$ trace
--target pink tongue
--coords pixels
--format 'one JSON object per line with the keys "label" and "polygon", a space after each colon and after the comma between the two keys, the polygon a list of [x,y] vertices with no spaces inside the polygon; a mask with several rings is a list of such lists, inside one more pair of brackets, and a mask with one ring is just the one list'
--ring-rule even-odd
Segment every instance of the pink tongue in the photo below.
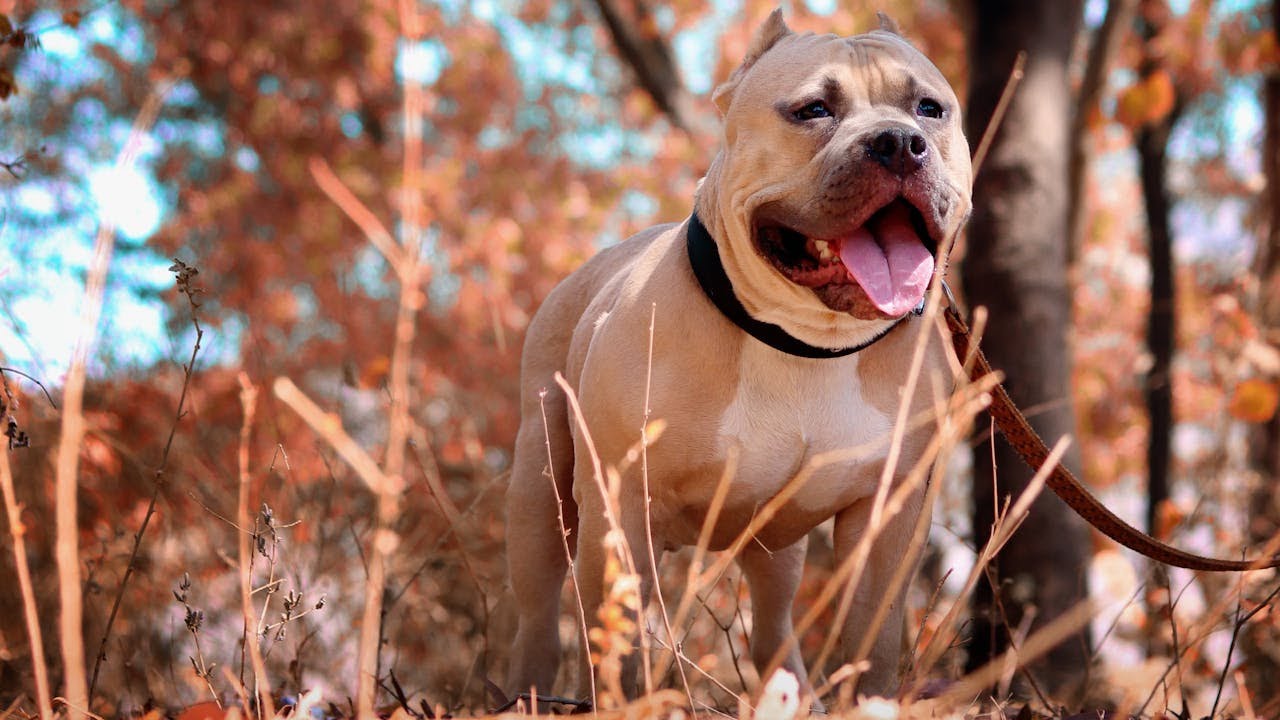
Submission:
{"label": "pink tongue", "polygon": [[933,258],[914,231],[905,208],[891,210],[888,216],[880,220],[871,230],[860,228],[840,242],[839,255],[845,267],[862,288],[874,305],[888,316],[899,317],[914,309],[923,299],[934,268]]}

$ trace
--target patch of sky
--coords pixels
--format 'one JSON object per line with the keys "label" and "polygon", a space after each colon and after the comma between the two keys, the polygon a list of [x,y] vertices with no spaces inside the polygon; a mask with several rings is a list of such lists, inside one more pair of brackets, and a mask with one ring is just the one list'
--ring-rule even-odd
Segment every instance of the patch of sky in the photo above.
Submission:
{"label": "patch of sky", "polygon": [[[1214,13],[1219,16],[1229,15],[1252,10],[1256,8],[1258,4],[1258,0],[1219,0],[1213,7]],[[1187,2],[1187,0],[1179,0],[1177,4],[1181,5]]]}
{"label": "patch of sky", "polygon": [[56,214],[59,208],[58,197],[51,183],[43,179],[38,179],[18,185],[14,192],[16,203],[24,213],[42,218]]}
{"label": "patch of sky", "polygon": [[673,45],[677,63],[687,86],[692,93],[701,94],[710,92],[714,82],[715,63],[717,54],[711,51],[730,22],[736,18],[741,9],[741,2],[737,0],[716,0],[711,12],[692,26],[674,36]]}
{"label": "patch of sky", "polygon": [[470,4],[471,14],[478,19],[488,22],[492,22],[499,12],[496,3],[491,0],[472,0]]}
{"label": "patch of sky", "polygon": [[173,106],[190,107],[198,104],[201,99],[199,92],[190,81],[185,79],[171,84],[166,97],[166,103]]}
{"label": "patch of sky", "polygon": [[394,282],[389,280],[388,265],[380,252],[370,245],[366,245],[356,253],[352,264],[349,269],[348,278],[367,296],[374,299],[390,299],[398,293]]}
{"label": "patch of sky", "polygon": [[1105,16],[1108,0],[1086,0],[1084,11],[1084,22],[1087,28],[1093,29],[1100,26]]}
{"label": "patch of sky", "polygon": [[1256,76],[1234,80],[1226,86],[1226,105],[1224,111],[1228,135],[1226,160],[1236,175],[1247,176],[1261,172],[1261,158],[1260,149],[1264,132],[1264,115],[1258,99],[1261,94],[1261,81]]}
{"label": "patch of sky", "polygon": [[[143,366],[155,361],[159,348],[156,339],[166,334],[165,320],[168,310],[162,302],[137,303],[134,288],[117,286],[108,291],[104,305],[115,310],[103,314],[100,337],[111,338],[110,342],[100,342],[99,347],[106,363],[128,367]],[[115,269],[118,274],[120,270],[118,262]]]}
{"label": "patch of sky", "polygon": [[819,15],[829,15],[835,11],[837,7],[837,0],[804,0],[804,3],[808,10]]}
{"label": "patch of sky", "polygon": [[[245,322],[240,316],[225,315],[217,325],[204,324],[205,335],[202,341],[201,352],[197,366],[224,365],[233,363],[240,355],[240,351],[245,331]],[[195,332],[193,327],[178,336],[170,336],[170,348],[168,356],[178,362],[185,362],[195,341]]]}
{"label": "patch of sky", "polygon": [[[55,58],[66,59],[75,59],[83,55],[83,43],[75,31],[65,25],[59,24],[39,34],[43,52]],[[42,15],[39,20],[54,19],[53,15]]]}
{"label": "patch of sky", "polygon": [[164,291],[175,286],[175,276],[169,269],[172,260],[158,257],[144,248],[127,246],[117,249],[111,270],[115,277],[126,281],[120,287],[148,296],[157,296]]}
{"label": "patch of sky", "polygon": [[341,130],[346,137],[354,139],[358,137],[363,131],[364,127],[358,115],[353,112],[345,112],[340,117],[339,122]]}
{"label": "patch of sky", "polygon": [[551,115],[545,107],[534,103],[520,109],[516,119],[515,126],[518,133],[530,130],[549,130],[551,126]]}
{"label": "patch of sky", "polygon": [[398,45],[395,67],[398,76],[403,79],[415,81],[427,86],[433,85],[438,79],[443,70],[449,66],[451,59],[443,43],[433,38],[419,41],[401,40]]}
{"label": "patch of sky", "polygon": [[482,150],[494,150],[506,146],[509,142],[509,137],[507,132],[501,128],[490,125],[482,129],[477,137],[477,143]]}
{"label": "patch of sky", "polygon": [[[431,312],[442,313],[453,307],[457,300],[458,293],[461,287],[461,278],[453,272],[432,273],[426,289]],[[422,246],[422,258],[430,267],[446,268],[450,267],[449,253],[440,241],[441,235],[439,228],[433,225],[425,229]]]}
{"label": "patch of sky", "polygon": [[53,281],[53,275],[79,277],[87,270],[92,254],[91,244],[83,242],[82,234],[73,228],[64,225],[50,228],[39,236],[39,242],[28,242],[19,247],[10,247],[11,257],[24,265],[22,274],[28,280],[27,289]]}
{"label": "patch of sky", "polygon": [[1172,212],[1172,224],[1175,229],[1175,253],[1180,262],[1192,262],[1209,266],[1223,275],[1223,279],[1234,276],[1251,262],[1255,246],[1254,238],[1244,225],[1248,209],[1247,202],[1239,198],[1220,198],[1210,202],[1185,201],[1177,203]]}
{"label": "patch of sky", "polygon": [[90,193],[95,201],[99,217],[115,226],[123,236],[136,240],[144,240],[154,234],[159,227],[164,213],[158,192],[150,173],[133,166],[101,166],[91,171],[88,178]]}
{"label": "patch of sky", "polygon": [[257,153],[253,149],[246,146],[241,146],[234,151],[233,160],[237,167],[246,172],[253,173],[259,169],[260,165],[260,159]]}
{"label": "patch of sky", "polygon": [[687,86],[691,92],[700,94],[709,92],[712,88],[715,65],[715,55],[707,50],[715,41],[722,29],[713,17],[707,17],[697,23],[692,27],[676,35],[673,42],[673,48]]}
{"label": "patch of sky", "polygon": [[296,303],[297,315],[300,320],[307,321],[316,319],[318,315],[319,301],[312,287],[307,284],[300,283],[292,285],[291,291],[293,298]]}
{"label": "patch of sky", "polygon": [[[621,129],[615,121],[616,89],[622,75],[615,60],[601,57],[594,26],[581,24],[566,27],[570,10],[565,4],[550,7],[547,24],[527,24],[517,17],[518,4],[499,0],[474,0],[470,6],[472,16],[489,23],[496,29],[512,59],[512,63],[521,85],[523,100],[515,115],[515,135],[530,132],[537,136],[551,129],[553,116],[568,123],[569,129],[551,145],[539,146],[537,137],[531,140],[533,149],[564,154],[574,161],[590,167],[609,167],[628,157],[645,157],[654,151],[653,144],[640,141],[641,134]],[[497,147],[510,139],[496,132],[490,132],[481,138],[484,147]],[[584,96],[591,96],[599,100],[596,111],[586,111],[578,101]],[[675,16],[657,20],[674,26]]]}
{"label": "patch of sky", "polygon": [[89,14],[86,20],[92,40],[113,47],[123,59],[132,64],[138,65],[150,62],[154,56],[153,50],[141,26],[125,8],[119,6],[105,5],[98,10]]}
{"label": "patch of sky", "polygon": [[528,101],[537,100],[546,85],[558,85],[580,93],[600,93],[606,91],[593,75],[597,50],[595,36],[589,27],[581,26],[569,30],[553,25],[528,25],[512,15],[496,10],[491,22],[499,32],[507,49],[511,53]]}
{"label": "patch of sky", "polygon": [[560,143],[565,153],[584,166],[596,168],[607,168],[617,164],[622,157],[624,149],[628,149],[629,140],[638,137],[616,126],[601,126],[567,133],[561,138]]}
{"label": "patch of sky", "polygon": [[1258,98],[1261,90],[1258,78],[1228,78],[1220,92],[1205,95],[1189,108],[1188,113],[1175,127],[1170,139],[1169,154],[1171,159],[1189,166],[1180,169],[1176,177],[1180,188],[1194,188],[1200,183],[1196,177],[1195,163],[1214,160],[1222,160],[1234,177],[1248,180],[1261,172],[1260,148],[1264,122]]}
{"label": "patch of sky", "polygon": [[652,197],[645,193],[634,190],[629,190],[623,193],[620,202],[621,207],[634,219],[641,220],[652,217],[658,211],[658,204]]}
{"label": "patch of sky", "polygon": [[66,298],[77,298],[83,290],[82,279],[65,274],[54,273],[42,268],[28,268],[40,278],[34,284],[34,291],[14,294],[0,290],[6,312],[0,323],[0,346],[8,363],[47,382],[58,382],[66,370],[76,342],[79,319],[79,302],[68,302]]}
{"label": "patch of sky", "polygon": [[[100,360],[145,366],[162,356],[169,341],[163,322],[168,310],[157,296],[173,282],[167,270],[169,260],[142,246],[163,222],[175,199],[172,190],[159,187],[152,166],[170,145],[185,145],[197,154],[190,167],[198,167],[200,155],[213,156],[226,150],[216,122],[179,120],[163,111],[153,130],[138,139],[138,158],[132,167],[116,168],[116,157],[130,136],[133,117],[129,108],[116,109],[97,97],[74,98],[87,87],[99,86],[103,97],[118,98],[119,74],[88,51],[97,44],[108,46],[127,62],[143,64],[153,56],[142,29],[127,9],[109,5],[91,12],[78,29],[62,26],[56,13],[42,13],[30,23],[40,33],[45,52],[23,54],[16,69],[19,85],[29,90],[6,103],[6,117],[16,127],[28,127],[52,111],[72,119],[63,133],[38,137],[41,152],[57,159],[63,173],[55,176],[29,175],[21,182],[0,186],[0,205],[6,217],[0,228],[0,300],[8,311],[0,324],[0,348],[13,364],[26,365],[54,383],[66,369],[79,327],[78,312],[93,241],[100,219],[116,224],[118,232],[99,344]],[[191,83],[178,82],[165,98],[165,107],[198,107],[200,98]],[[6,140],[19,150],[29,149],[35,141],[11,132]]]}
{"label": "patch of sky", "polygon": [[223,130],[218,126],[212,123],[200,123],[190,128],[191,134],[187,141],[201,154],[211,156],[217,156],[225,152],[225,136]]}
{"label": "patch of sky", "polygon": [[263,74],[258,79],[258,92],[265,95],[278,93],[281,89],[281,81],[277,76],[270,74]]}
{"label": "patch of sky", "polygon": [[673,8],[664,5],[660,5],[652,8],[653,18],[659,32],[665,35],[669,34],[673,28],[676,22],[676,16]]}
{"label": "patch of sky", "polygon": [[466,0],[431,0],[432,4],[439,8],[444,19],[449,24],[455,24],[461,20],[465,9],[470,6],[472,14],[475,14],[475,2],[469,2]]}

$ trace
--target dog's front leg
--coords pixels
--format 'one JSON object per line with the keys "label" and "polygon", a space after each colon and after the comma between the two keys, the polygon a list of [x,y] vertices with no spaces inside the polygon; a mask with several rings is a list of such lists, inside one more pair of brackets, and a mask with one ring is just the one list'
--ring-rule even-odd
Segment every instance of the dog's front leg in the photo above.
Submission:
{"label": "dog's front leg", "polygon": [[507,496],[506,544],[509,576],[519,614],[506,690],[512,694],[534,690],[541,695],[552,695],[560,661],[560,597],[569,563],[564,548],[567,531],[570,544],[576,542],[577,509],[572,494],[573,441],[566,421],[566,399],[562,393],[549,393],[543,400],[541,395],[526,397]]}
{"label": "dog's front leg", "polygon": [[[603,500],[594,488],[594,480],[587,478],[592,487],[584,496],[580,510],[580,531],[575,569],[587,627],[602,630],[610,652],[597,652],[603,663],[619,663],[595,668],[595,690],[598,695],[612,686],[628,699],[638,697],[642,686],[639,680],[642,659],[639,646],[647,629],[644,625],[644,612],[653,590],[653,571],[644,523],[643,505],[638,493],[623,492],[619,522],[623,543],[609,533],[613,527],[605,513]],[[582,638],[578,688],[580,697],[587,697],[592,689],[592,668],[589,662],[592,646],[591,638]],[[655,538],[654,555],[660,557],[662,544]],[[598,643],[595,650],[606,649]],[[610,565],[617,571],[608,572]],[[636,574],[629,578],[633,567]]]}
{"label": "dog's front leg", "polygon": [[787,547],[771,551],[756,543],[748,543],[738,559],[749,586],[753,622],[750,639],[752,659],[763,683],[768,681],[769,666],[780,649],[789,645],[787,652],[781,660],[780,667],[794,674],[806,692],[812,692],[807,683],[807,676],[798,644],[794,640],[792,613],[793,601],[800,584],[807,545],[807,537]]}
{"label": "dog's front leg", "polygon": [[[923,505],[924,493],[922,489],[910,495],[897,514],[884,517],[879,531],[875,535],[841,631],[842,656],[847,661],[854,661],[868,633],[875,633],[867,659],[871,665],[861,676],[857,688],[859,693],[870,695],[888,695],[897,689],[905,619],[905,598],[910,576],[897,589],[890,587],[903,562],[916,562],[916,558],[905,557]],[[836,514],[834,541],[837,559],[852,558],[869,529],[873,499],[867,498]],[[887,612],[878,628],[870,627],[880,605],[887,605]]]}

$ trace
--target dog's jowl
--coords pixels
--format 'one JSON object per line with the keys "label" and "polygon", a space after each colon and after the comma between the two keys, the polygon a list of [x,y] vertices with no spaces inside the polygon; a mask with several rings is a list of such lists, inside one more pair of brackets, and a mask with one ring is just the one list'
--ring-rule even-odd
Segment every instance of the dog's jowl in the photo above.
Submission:
{"label": "dog's jowl", "polygon": [[[740,66],[713,95],[723,121],[722,143],[683,223],[653,227],[597,255],[555,289],[531,323],[522,366],[522,415],[507,506],[507,552],[520,618],[506,690],[553,693],[560,656],[560,599],[568,568],[557,502],[560,498],[586,621],[595,625],[606,594],[607,535],[615,523],[632,551],[643,603],[653,594],[642,469],[647,468],[653,555],[697,543],[728,462],[734,463],[723,508],[710,531],[710,549],[729,547],[802,468],[815,468],[737,555],[752,596],[751,656],[761,671],[776,657],[807,686],[805,669],[792,637],[792,609],[809,531],[833,516],[836,558],[852,556],[867,525],[889,451],[888,438],[903,402],[917,415],[933,407],[942,378],[951,378],[942,342],[931,332],[921,382],[906,396],[907,375],[923,321],[916,315],[931,280],[946,264],[938,250],[969,215],[971,169],[956,96],[938,70],[900,36],[884,29],[853,37],[792,33],[776,11],[761,27]],[[889,591],[925,504],[922,483],[880,531],[861,569],[840,643],[847,657],[871,640],[870,667],[860,678],[860,692],[885,692],[896,686],[902,633],[904,590]],[[927,422],[906,433],[890,481],[895,488],[922,456],[931,432]],[[591,456],[592,447],[603,465],[621,471],[616,517],[608,512]],[[665,421],[665,431],[647,450],[646,464],[632,460],[646,417]],[[578,396],[587,436],[554,378],[559,372]],[[884,604],[889,614],[871,639],[872,615]],[[635,660],[622,673],[627,691],[635,692]],[[831,452],[864,446],[872,450],[833,456]],[[585,697],[589,678],[580,674],[578,691]]]}

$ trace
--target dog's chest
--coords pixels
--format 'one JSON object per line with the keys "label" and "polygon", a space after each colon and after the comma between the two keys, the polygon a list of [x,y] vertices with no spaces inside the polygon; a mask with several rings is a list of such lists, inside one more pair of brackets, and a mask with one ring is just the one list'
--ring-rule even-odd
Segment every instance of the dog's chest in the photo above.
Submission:
{"label": "dog's chest", "polygon": [[797,510],[831,512],[870,492],[888,444],[874,442],[888,437],[895,418],[865,399],[856,356],[831,360],[806,360],[779,357],[768,348],[750,348],[741,361],[736,392],[720,418],[719,446],[727,454],[737,447],[738,465],[731,502],[759,503],[768,499],[806,466],[813,471],[790,504]]}

